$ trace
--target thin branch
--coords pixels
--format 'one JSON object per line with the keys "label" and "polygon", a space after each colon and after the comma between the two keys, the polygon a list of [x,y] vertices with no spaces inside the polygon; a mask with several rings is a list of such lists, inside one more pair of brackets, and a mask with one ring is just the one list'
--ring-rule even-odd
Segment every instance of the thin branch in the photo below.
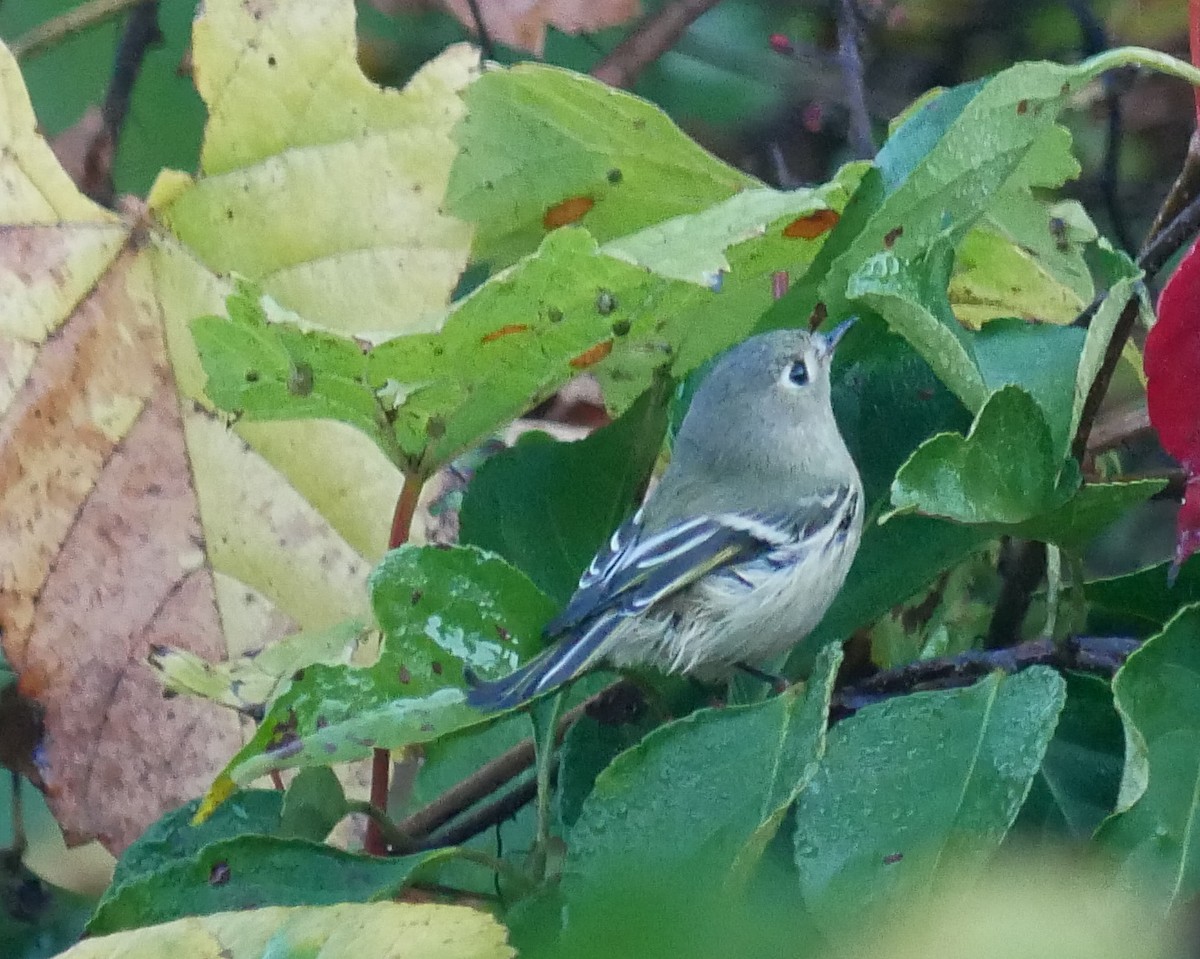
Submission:
{"label": "thin branch", "polygon": [[1005,572],[999,597],[994,608],[984,643],[986,649],[993,650],[1012,645],[1019,638],[1021,628],[1032,602],[1033,595],[1047,569],[1046,543],[1030,540],[1014,540],[1006,544]]}
{"label": "thin branch", "polygon": [[105,126],[112,139],[115,151],[130,105],[134,86],[149,47],[159,44],[163,38],[158,22],[159,0],[143,0],[129,15],[121,35],[116,52],[113,75],[107,92],[102,111]]}
{"label": "thin branch", "polygon": [[848,140],[856,159],[869,159],[875,156],[876,151],[866,99],[863,64],[860,47],[861,27],[854,0],[840,0],[837,6],[838,58],[844,83],[849,114]]}
{"label": "thin branch", "polygon": [[1093,456],[1119,447],[1132,440],[1149,433],[1152,429],[1145,399],[1143,398],[1132,404],[1103,413],[1096,419],[1088,440],[1086,450],[1087,454]]}
{"label": "thin branch", "polygon": [[[535,762],[535,749],[532,737],[523,740],[486,764],[398,824],[399,831],[414,838],[426,837],[488,796],[495,793],[532,767]],[[571,726],[588,711],[604,701],[614,696],[627,685],[623,680],[608,686],[582,703],[563,714],[556,727],[556,743],[560,743]]]}
{"label": "thin branch", "polygon": [[495,52],[494,43],[483,17],[480,0],[466,0],[475,25],[481,51],[484,59],[489,60],[495,60]]}
{"label": "thin branch", "polygon": [[[424,851],[453,846],[459,846],[489,829],[511,818],[536,797],[538,787],[536,775],[531,775],[496,800],[458,819],[443,831],[419,841],[410,847],[410,851]],[[555,779],[556,769],[552,769],[552,779]]]}
{"label": "thin branch", "polygon": [[9,45],[12,53],[17,60],[25,59],[40,53],[75,34],[103,23],[118,16],[128,9],[145,1],[143,0],[89,0],[71,10],[47,21],[32,29]]}
{"label": "thin branch", "polygon": [[880,672],[835,692],[831,706],[830,724],[868,705],[887,699],[915,692],[966,686],[997,670],[1011,674],[1039,664],[1061,670],[1081,671],[1111,677],[1140,645],[1140,640],[1128,637],[1094,637],[1076,636],[1059,645],[1044,638],[1004,648],[986,651],[970,650],[955,656],[916,661],[894,669]]}
{"label": "thin branch", "polygon": [[629,88],[635,83],[642,70],[671,48],[694,21],[718,4],[721,0],[675,0],[663,6],[659,11],[642,22],[590,72],[594,77],[614,87]]}

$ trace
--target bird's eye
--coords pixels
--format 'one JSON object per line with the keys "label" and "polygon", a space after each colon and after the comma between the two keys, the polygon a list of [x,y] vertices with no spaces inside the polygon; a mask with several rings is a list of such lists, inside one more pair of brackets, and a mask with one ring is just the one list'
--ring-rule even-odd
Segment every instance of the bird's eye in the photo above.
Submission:
{"label": "bird's eye", "polygon": [[803,386],[808,384],[810,379],[808,367],[802,358],[793,362],[788,369],[787,376],[791,383],[797,386]]}

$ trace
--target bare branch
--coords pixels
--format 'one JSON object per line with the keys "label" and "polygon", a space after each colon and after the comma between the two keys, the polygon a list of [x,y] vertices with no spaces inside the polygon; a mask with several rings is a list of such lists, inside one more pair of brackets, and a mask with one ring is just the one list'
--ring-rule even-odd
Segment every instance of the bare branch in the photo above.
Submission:
{"label": "bare branch", "polygon": [[590,71],[594,77],[614,87],[627,88],[635,83],[642,70],[674,45],[691,24],[703,14],[718,4],[721,0],[674,0],[646,19],[599,63]]}

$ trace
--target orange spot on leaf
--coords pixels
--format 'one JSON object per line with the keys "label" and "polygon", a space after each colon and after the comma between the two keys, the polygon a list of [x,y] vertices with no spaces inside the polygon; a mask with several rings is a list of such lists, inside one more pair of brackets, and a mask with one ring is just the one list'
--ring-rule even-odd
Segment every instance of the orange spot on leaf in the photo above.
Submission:
{"label": "orange spot on leaf", "polygon": [[823,209],[802,217],[797,218],[786,226],[783,231],[783,235],[788,238],[815,239],[834,227],[838,223],[840,216],[836,211],[829,209]]}
{"label": "orange spot on leaf", "polygon": [[530,328],[527,324],[509,324],[484,335],[481,339],[481,344],[487,344],[503,337],[526,331]]}
{"label": "orange spot on leaf", "polygon": [[606,358],[612,352],[613,344],[612,340],[605,340],[586,350],[569,361],[569,365],[575,369],[585,369]]}
{"label": "orange spot on leaf", "polygon": [[590,196],[577,196],[566,199],[546,210],[543,219],[543,225],[546,230],[551,230],[579,221],[596,203]]}

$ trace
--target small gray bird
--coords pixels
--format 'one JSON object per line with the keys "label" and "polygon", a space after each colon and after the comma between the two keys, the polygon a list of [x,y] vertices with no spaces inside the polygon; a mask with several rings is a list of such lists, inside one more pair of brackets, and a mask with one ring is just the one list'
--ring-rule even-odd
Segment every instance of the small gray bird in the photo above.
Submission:
{"label": "small gray bird", "polygon": [[561,640],[510,676],[472,688],[467,701],[485,709],[508,709],[563,683],[602,662],[617,667],[642,663],[707,680],[723,679],[739,668],[766,677],[757,666],[793,646],[816,627],[843,584],[859,544],[863,515],[861,478],[838,430],[831,406],[830,367],[834,349],[853,319],[824,335],[786,329],[755,336],[725,353],[698,389],[678,434],[670,463],[656,489],[635,515],[618,529],[589,565],[565,611],[546,627],[545,636]]}

